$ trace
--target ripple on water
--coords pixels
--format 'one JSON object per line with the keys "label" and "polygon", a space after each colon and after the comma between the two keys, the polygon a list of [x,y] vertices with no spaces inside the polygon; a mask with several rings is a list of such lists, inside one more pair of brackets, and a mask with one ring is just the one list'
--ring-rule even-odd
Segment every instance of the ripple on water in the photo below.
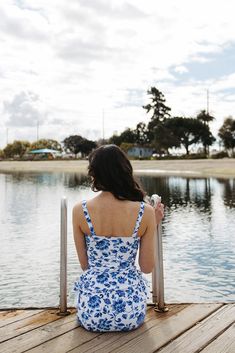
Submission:
{"label": "ripple on water", "polygon": [[[53,306],[59,303],[59,260],[60,200],[64,194],[68,199],[68,280],[69,304],[74,305],[73,282],[82,272],[79,266],[73,243],[71,220],[71,208],[79,200],[92,197],[93,193],[87,187],[87,179],[81,175],[63,173],[59,174],[38,173],[33,174],[0,174],[0,229],[1,249],[0,266],[1,270],[0,287],[0,307],[23,306]],[[163,236],[165,283],[166,302],[206,302],[219,301],[224,302],[235,301],[234,285],[235,281],[235,258],[234,254],[235,244],[235,179],[223,180],[208,178],[193,178],[141,176],[141,183],[149,194],[157,193],[161,195],[166,209],[163,225]]]}

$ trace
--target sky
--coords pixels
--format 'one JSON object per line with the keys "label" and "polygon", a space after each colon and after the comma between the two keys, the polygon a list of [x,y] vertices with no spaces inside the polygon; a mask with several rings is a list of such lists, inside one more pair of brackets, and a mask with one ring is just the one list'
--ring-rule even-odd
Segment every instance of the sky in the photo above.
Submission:
{"label": "sky", "polygon": [[134,128],[140,120],[148,124],[150,117],[142,107],[150,101],[146,91],[154,85],[163,93],[173,116],[196,116],[200,110],[207,108],[207,90],[209,94],[209,112],[217,119],[210,125],[215,137],[225,117],[231,115],[235,118],[235,23],[234,16],[235,4],[233,0],[199,0],[195,1],[181,0],[36,0],[0,0],[0,149],[15,139],[36,141],[38,131],[39,138],[52,138],[61,141],[66,137],[76,134],[92,139],[107,138],[114,133],[123,131],[127,127]]}

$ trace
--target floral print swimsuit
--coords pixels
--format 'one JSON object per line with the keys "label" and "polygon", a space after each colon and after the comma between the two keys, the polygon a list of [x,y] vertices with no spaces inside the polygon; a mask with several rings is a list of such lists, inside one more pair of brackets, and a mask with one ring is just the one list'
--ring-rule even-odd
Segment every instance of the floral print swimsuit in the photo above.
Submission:
{"label": "floral print swimsuit", "polygon": [[90,230],[90,235],[85,234],[88,259],[88,269],[81,275],[79,280],[75,284],[75,289],[77,292],[76,304],[77,308],[77,316],[81,326],[91,331],[126,331],[134,329],[141,325],[145,319],[147,297],[146,280],[142,277],[142,273],[136,268],[135,264],[136,256],[139,245],[139,238],[137,234],[144,211],[144,202],[141,202],[139,212],[133,233],[131,237],[113,236],[96,236],[87,207],[85,200],[82,204],[84,214]]}

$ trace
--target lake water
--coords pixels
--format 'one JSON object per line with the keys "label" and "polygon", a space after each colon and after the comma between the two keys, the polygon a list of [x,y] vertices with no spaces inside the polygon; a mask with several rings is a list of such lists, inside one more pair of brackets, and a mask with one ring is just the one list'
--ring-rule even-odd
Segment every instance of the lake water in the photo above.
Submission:
{"label": "lake water", "polygon": [[[71,220],[71,210],[74,204],[79,200],[91,198],[93,194],[89,188],[86,176],[67,173],[52,174],[48,173],[14,173],[10,174],[0,174],[0,242],[1,246],[0,261],[0,308],[34,306],[54,306],[59,304],[59,251],[60,229],[60,201],[62,196],[67,196],[68,202],[68,300],[70,305],[74,305],[73,282],[81,273],[73,243]],[[150,195],[154,193],[161,195],[166,209],[163,224],[163,237],[165,288],[165,294],[166,302],[228,302],[235,301],[235,191],[235,179],[195,178],[140,176],[141,183]]]}

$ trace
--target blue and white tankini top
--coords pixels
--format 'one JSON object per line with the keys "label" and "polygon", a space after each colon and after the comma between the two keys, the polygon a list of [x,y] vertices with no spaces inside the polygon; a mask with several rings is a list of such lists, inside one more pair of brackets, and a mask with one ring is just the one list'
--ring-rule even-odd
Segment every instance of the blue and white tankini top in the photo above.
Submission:
{"label": "blue and white tankini top", "polygon": [[90,230],[90,234],[85,234],[88,260],[88,269],[81,275],[79,280],[75,284],[75,290],[78,292],[76,302],[78,319],[81,325],[88,330],[93,331],[126,331],[134,329],[141,325],[144,320],[146,312],[147,295],[146,280],[142,277],[142,273],[136,268],[135,264],[136,256],[139,245],[139,238],[137,234],[144,211],[144,202],[141,202],[139,212],[133,233],[131,237],[113,236],[96,236],[87,207],[85,200],[82,204],[84,214]]}

